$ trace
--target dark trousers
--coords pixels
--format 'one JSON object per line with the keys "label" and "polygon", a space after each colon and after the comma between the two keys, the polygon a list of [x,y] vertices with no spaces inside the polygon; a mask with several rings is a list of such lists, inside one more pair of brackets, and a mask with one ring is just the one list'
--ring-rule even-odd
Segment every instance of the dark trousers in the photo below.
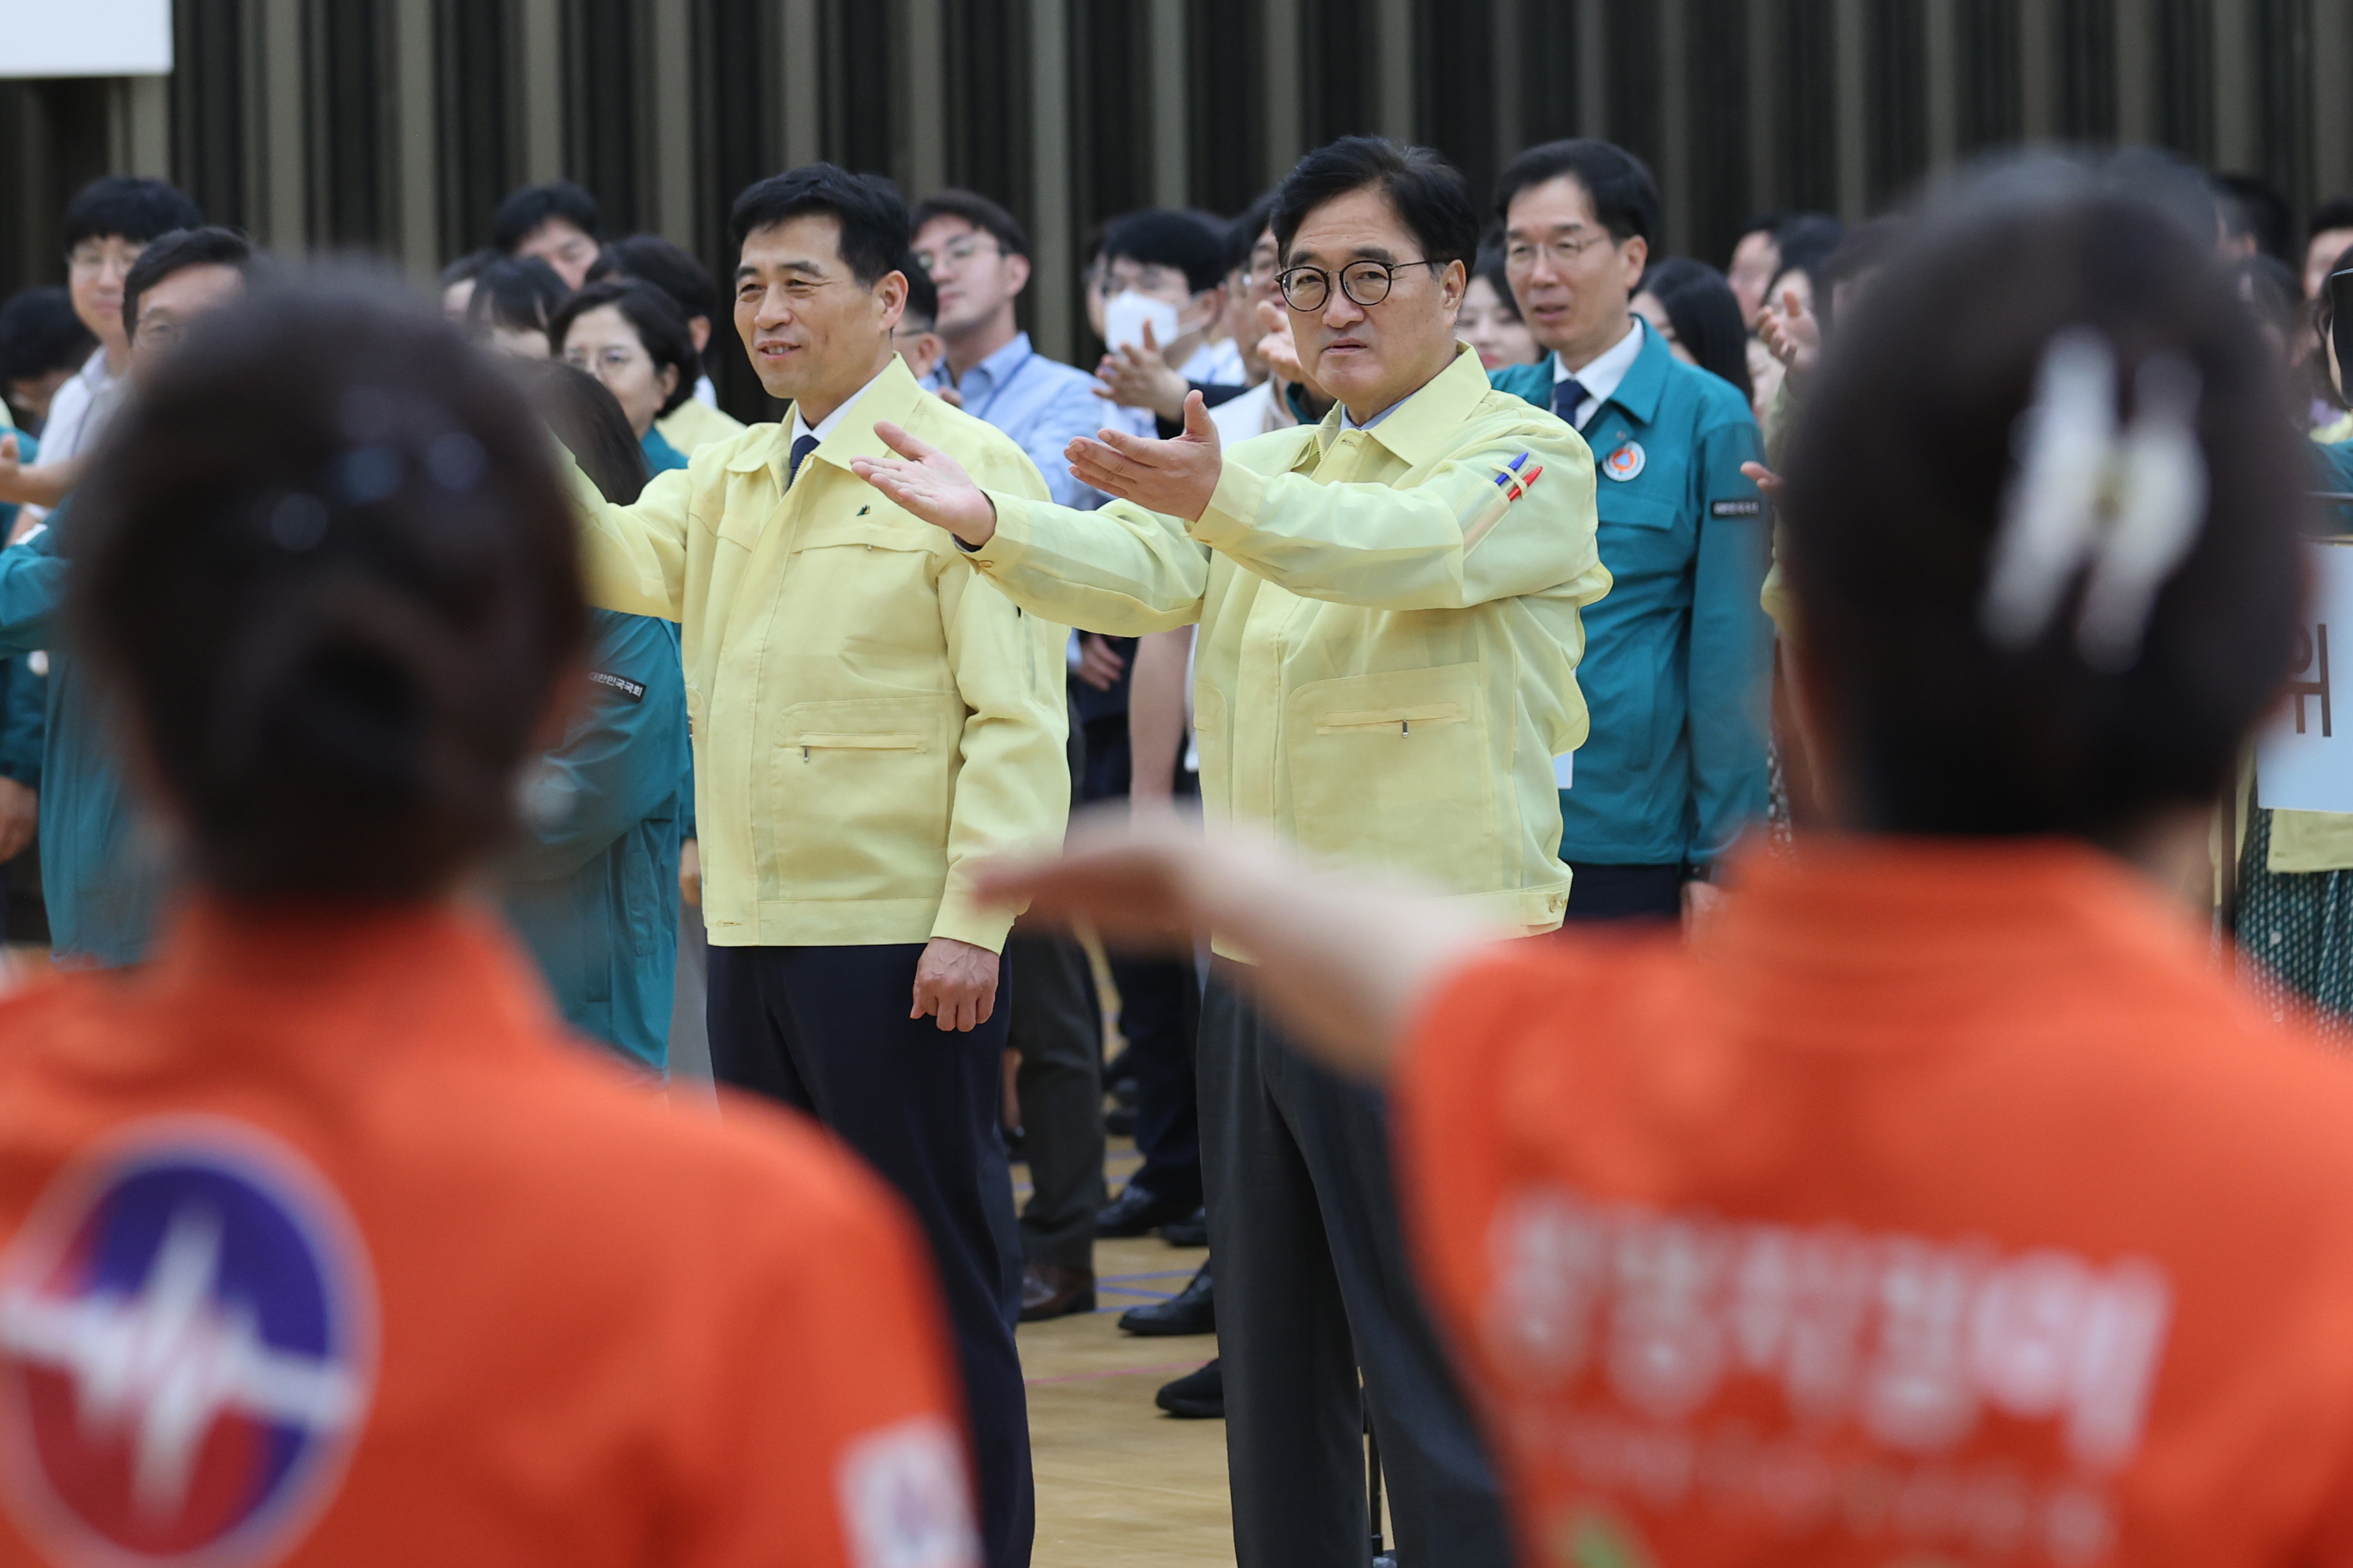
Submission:
{"label": "dark trousers", "polygon": [[1014,1337],[1020,1270],[1008,1170],[998,1126],[1007,1016],[1001,970],[999,1005],[989,1021],[970,1033],[942,1033],[933,1019],[907,1017],[921,944],[791,948],[712,946],[708,964],[708,1032],[715,1078],[813,1114],[870,1163],[911,1205],[929,1240],[958,1352],[974,1436],[985,1559],[990,1568],[1022,1568],[1029,1561],[1035,1527],[1024,1382]]}
{"label": "dark trousers", "polygon": [[1120,996],[1120,1025],[1136,1082],[1134,1142],[1145,1161],[1130,1180],[1154,1196],[1197,1206],[1202,1200],[1201,1149],[1195,1056],[1200,1013],[1200,981],[1193,962],[1113,953],[1109,966]]}
{"label": "dark trousers", "polygon": [[1029,1263],[1079,1270],[1092,1270],[1096,1215],[1105,1204],[1101,1005],[1086,950],[1065,935],[1017,930],[1005,947],[1012,984],[1000,991],[1010,1008],[1008,1044],[1020,1055],[1016,1082],[1032,1191],[1019,1215],[1020,1251]]}
{"label": "dark trousers", "polygon": [[1571,889],[1564,918],[1567,922],[1681,919],[1684,869],[1681,865],[1595,864],[1571,861]]}
{"label": "dark trousers", "polygon": [[1514,1560],[1499,1484],[1411,1280],[1392,1181],[1386,1111],[1378,1093],[1330,1076],[1296,1053],[1231,985],[1235,966],[1214,959],[1201,1021],[1199,1063],[1202,1127],[1238,1568],[1365,1568],[1367,1559],[1363,1414],[1369,1411],[1387,1475],[1400,1568],[1506,1568]]}

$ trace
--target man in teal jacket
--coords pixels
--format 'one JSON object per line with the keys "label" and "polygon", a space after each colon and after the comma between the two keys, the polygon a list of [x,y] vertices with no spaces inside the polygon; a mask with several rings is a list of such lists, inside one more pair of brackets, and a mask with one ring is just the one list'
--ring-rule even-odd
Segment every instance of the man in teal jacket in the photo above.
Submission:
{"label": "man in teal jacket", "polygon": [[686,704],[677,627],[650,617],[596,609],[591,617],[596,638],[586,695],[561,745],[548,753],[527,788],[532,837],[509,860],[504,902],[511,922],[537,959],[561,1010],[574,1027],[607,1043],[655,1075],[665,1075],[679,927],[678,861],[689,786]]}
{"label": "man in teal jacket", "polygon": [[1765,504],[1739,465],[1760,456],[1753,416],[1737,388],[1683,360],[1630,310],[1658,223],[1658,192],[1641,162],[1607,142],[1582,140],[1547,143],[1520,155],[1499,178],[1496,207],[1506,226],[1506,266],[1525,319],[1549,353],[1539,363],[1496,372],[1493,384],[1556,412],[1583,434],[1596,458],[1599,556],[1614,580],[1608,596],[1584,611],[1587,649],[1577,675],[1592,718],[1588,742],[1558,765],[1564,858],[1575,872],[1567,919],[1672,918],[1715,896],[1709,878],[1743,830],[1766,814],[1770,630],[1757,602],[1767,559]]}

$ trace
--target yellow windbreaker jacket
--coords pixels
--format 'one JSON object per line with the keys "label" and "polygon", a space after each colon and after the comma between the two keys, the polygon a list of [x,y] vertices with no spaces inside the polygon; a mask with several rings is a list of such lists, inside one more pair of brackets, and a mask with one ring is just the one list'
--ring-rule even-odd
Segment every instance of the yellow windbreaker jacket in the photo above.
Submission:
{"label": "yellow windbreaker jacket", "polygon": [[1588,716],[1574,674],[1584,646],[1579,607],[1601,598],[1610,581],[1597,554],[1593,460],[1579,436],[1554,415],[1493,388],[1467,347],[1443,372],[1370,428],[1344,430],[1336,409],[1321,425],[1271,432],[1230,447],[1210,507],[1192,525],[1122,501],[1081,513],[1015,491],[993,492],[998,531],[971,559],[1012,598],[1038,614],[1109,634],[1135,635],[1198,621],[1194,714],[1207,814],[1264,822],[1310,852],[1449,886],[1496,922],[1532,933],[1558,926],[1569,890],[1553,761],[1584,741]]}
{"label": "yellow windbreaker jacket", "polygon": [[1033,464],[1009,438],[923,391],[896,356],[787,484],[790,416],[702,447],[687,468],[659,475],[631,507],[612,506],[575,475],[591,599],[604,607],[680,621],[696,773],[698,822],[709,939],[719,946],[918,943],[937,935],[999,950],[1012,914],[974,907],[967,891],[972,870],[986,857],[1061,835],[1069,805],[1063,626],[1043,622],[983,585],[949,535],[902,511],[848,468],[852,457],[889,455],[871,427],[887,419],[948,452],[982,483],[1008,495],[1043,500],[1048,492]]}

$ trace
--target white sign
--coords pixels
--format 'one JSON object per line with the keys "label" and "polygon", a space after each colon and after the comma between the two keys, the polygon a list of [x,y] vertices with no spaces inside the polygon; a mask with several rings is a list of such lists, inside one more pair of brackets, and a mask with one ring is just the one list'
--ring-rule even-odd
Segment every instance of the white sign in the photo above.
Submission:
{"label": "white sign", "polygon": [[2293,668],[2280,709],[2258,741],[2257,802],[2263,808],[2353,813],[2353,707],[2339,714],[2333,706],[2333,669],[2353,657],[2353,546],[2328,542],[2314,544],[2314,596],[2303,624],[2298,626],[2291,657]]}
{"label": "white sign", "polygon": [[0,79],[170,74],[174,65],[171,0],[0,0]]}

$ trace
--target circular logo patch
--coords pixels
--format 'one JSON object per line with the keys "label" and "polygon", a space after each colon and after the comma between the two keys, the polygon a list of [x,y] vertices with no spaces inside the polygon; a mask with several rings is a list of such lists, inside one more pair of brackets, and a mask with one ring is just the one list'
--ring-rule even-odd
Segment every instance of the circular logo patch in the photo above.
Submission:
{"label": "circular logo patch", "polygon": [[1614,480],[1630,481],[1639,476],[1646,467],[1646,453],[1638,441],[1628,439],[1609,453],[1602,461],[1601,468],[1604,474]]}
{"label": "circular logo patch", "polygon": [[27,1533],[66,1561],[244,1568],[269,1562],[291,1546],[334,1493],[372,1394],[375,1337],[374,1285],[359,1235],[336,1194],[299,1154],[244,1123],[172,1117],[137,1123],[67,1166],[0,1259],[0,1441],[7,1505]]}

